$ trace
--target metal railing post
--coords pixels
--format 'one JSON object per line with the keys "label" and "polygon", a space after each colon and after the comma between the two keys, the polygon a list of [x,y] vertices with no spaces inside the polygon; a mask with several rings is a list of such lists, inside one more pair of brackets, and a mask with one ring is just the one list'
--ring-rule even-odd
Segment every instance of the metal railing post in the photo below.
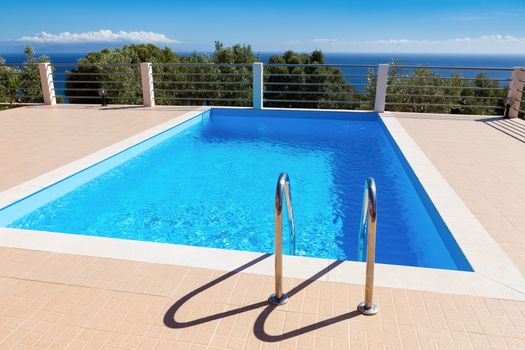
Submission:
{"label": "metal railing post", "polygon": [[253,100],[253,108],[258,109],[263,109],[263,63],[259,62],[254,62],[252,66],[253,79],[252,80],[253,88],[252,86]]}
{"label": "metal railing post", "polygon": [[367,255],[366,268],[365,291],[365,301],[359,304],[357,308],[359,312],[365,315],[375,315],[378,311],[378,306],[373,303],[374,273],[376,236],[377,210],[376,186],[373,178],[368,178],[365,185],[363,200],[363,207],[361,221],[361,225],[359,235],[363,237],[366,230],[367,238]]}
{"label": "metal railing post", "polygon": [[51,64],[46,62],[47,63],[38,63],[38,66],[41,84],[43,98],[46,105],[56,105],[56,98],[53,77]]}
{"label": "metal railing post", "polygon": [[514,118],[518,117],[524,86],[525,76],[525,72],[524,68],[517,67],[513,69],[512,74],[512,80],[509,86],[506,102],[509,106],[509,108],[505,116],[509,118]]}
{"label": "metal railing post", "polygon": [[287,173],[280,173],[277,183],[275,197],[275,249],[275,293],[270,296],[269,299],[270,303],[277,305],[284,305],[288,300],[287,294],[283,293],[282,252],[282,208],[283,196],[285,197],[287,204],[287,211],[289,223],[291,239],[291,254],[295,254],[295,230],[292,205],[291,191],[289,179]]}
{"label": "metal railing post", "polygon": [[151,63],[140,63],[140,68],[142,85],[143,101],[144,106],[149,107],[154,107],[155,105],[153,75],[152,67]]}
{"label": "metal railing post", "polygon": [[375,103],[374,111],[381,113],[385,111],[386,95],[388,78],[389,64],[379,64],[378,67],[376,86],[376,90]]}

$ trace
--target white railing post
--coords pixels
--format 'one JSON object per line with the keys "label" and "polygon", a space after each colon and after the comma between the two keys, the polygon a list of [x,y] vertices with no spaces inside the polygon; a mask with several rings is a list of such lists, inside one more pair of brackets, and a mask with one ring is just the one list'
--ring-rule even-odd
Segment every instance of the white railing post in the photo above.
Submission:
{"label": "white railing post", "polygon": [[389,64],[379,64],[378,67],[376,87],[375,106],[374,111],[381,113],[385,111],[385,107],[387,87]]}
{"label": "white railing post", "polygon": [[253,72],[253,78],[252,82],[253,86],[252,90],[253,96],[253,108],[259,109],[263,109],[263,63],[259,62],[254,62],[252,70]]}
{"label": "white railing post", "polygon": [[52,70],[50,63],[38,63],[38,66],[41,84],[43,98],[46,105],[56,105],[56,98],[53,79]]}
{"label": "white railing post", "polygon": [[525,68],[518,67],[513,69],[512,74],[512,80],[510,84],[507,97],[507,101],[511,101],[511,105],[506,116],[510,118],[514,118],[518,117],[518,113],[520,108],[520,100],[522,99],[524,86],[525,76]]}
{"label": "white railing post", "polygon": [[153,78],[152,66],[151,63],[140,63],[141,78],[142,84],[143,102],[144,106],[149,107],[155,107],[155,103]]}

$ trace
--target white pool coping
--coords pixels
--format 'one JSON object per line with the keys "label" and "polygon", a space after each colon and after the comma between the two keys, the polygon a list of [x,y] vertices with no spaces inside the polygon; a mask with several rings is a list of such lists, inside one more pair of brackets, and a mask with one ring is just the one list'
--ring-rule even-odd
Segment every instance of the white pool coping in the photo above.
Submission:
{"label": "white pool coping", "polygon": [[[399,147],[473,268],[475,272],[468,272],[382,264],[376,264],[375,284],[379,286],[456,294],[468,295],[525,301],[525,278],[485,229],[392,114],[383,112],[380,117]],[[258,253],[111,238],[6,228],[0,228],[0,246],[61,253],[195,267],[230,271],[262,255]],[[164,131],[203,113],[201,109],[191,111],[61,167],[0,193],[0,208],[4,207]],[[334,260],[293,256],[284,256],[284,276],[307,279],[329,265]],[[365,264],[360,262],[345,261],[324,275],[318,280],[362,284],[364,280]],[[244,272],[273,276],[273,257],[247,268]]]}

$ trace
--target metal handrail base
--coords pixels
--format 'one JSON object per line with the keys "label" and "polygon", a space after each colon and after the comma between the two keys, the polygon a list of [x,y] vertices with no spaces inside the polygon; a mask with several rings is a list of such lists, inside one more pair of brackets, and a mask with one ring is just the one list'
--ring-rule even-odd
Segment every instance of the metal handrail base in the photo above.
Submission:
{"label": "metal handrail base", "polygon": [[365,302],[363,302],[359,304],[357,308],[360,313],[367,316],[371,316],[377,314],[379,310],[379,308],[376,303],[375,305],[374,302],[369,309],[365,306]]}

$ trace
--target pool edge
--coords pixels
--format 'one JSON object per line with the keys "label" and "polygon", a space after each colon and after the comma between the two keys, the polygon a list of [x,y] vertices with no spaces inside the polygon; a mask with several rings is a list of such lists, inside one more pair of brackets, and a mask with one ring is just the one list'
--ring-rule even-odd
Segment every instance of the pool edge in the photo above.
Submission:
{"label": "pool edge", "polygon": [[[449,185],[415,142],[390,113],[381,113],[379,117],[396,143],[432,201],[473,268],[475,272],[468,272],[381,264],[377,264],[376,283],[385,287],[404,288],[446,293],[525,300],[525,287],[522,275]],[[262,255],[257,253],[126,240],[4,228],[0,228],[0,246],[53,252],[149,262],[201,267],[229,271],[233,262]],[[0,193],[0,207],[4,207],[34,193],[82,170],[199,115],[211,109],[211,107],[185,113],[166,122],[132,136],[103,149]],[[285,273],[286,277],[309,278],[311,270],[324,268],[332,260],[302,257],[285,257]],[[327,275],[327,281],[363,284],[364,279],[364,263],[346,261]],[[255,267],[246,271],[268,275],[273,274],[273,269]],[[444,203],[450,200],[467,216],[463,217]],[[484,240],[478,241],[468,240],[468,235],[473,232]],[[495,253],[497,259],[486,259]]]}
{"label": "pool edge", "polygon": [[392,113],[378,113],[381,120],[394,140],[427,194],[461,250],[474,270],[472,273],[479,274],[525,293],[525,281],[519,270],[470,210],[426,155],[403,127]]}
{"label": "pool edge", "polygon": [[[152,242],[103,237],[7,228],[0,228],[0,245],[5,247],[86,256],[172,265],[227,271],[232,271],[237,267],[266,254],[262,253]],[[375,285],[383,287],[416,290],[443,293],[525,301],[525,294],[513,288],[476,273],[470,272],[405,266],[382,264],[376,264],[375,275]],[[284,278],[296,278],[307,279],[335,261],[330,259],[295,256],[283,256]],[[320,279],[321,281],[358,284],[363,285],[366,265],[362,262],[344,261]],[[273,259],[266,259],[242,272],[270,276],[274,275],[274,266]]]}

